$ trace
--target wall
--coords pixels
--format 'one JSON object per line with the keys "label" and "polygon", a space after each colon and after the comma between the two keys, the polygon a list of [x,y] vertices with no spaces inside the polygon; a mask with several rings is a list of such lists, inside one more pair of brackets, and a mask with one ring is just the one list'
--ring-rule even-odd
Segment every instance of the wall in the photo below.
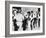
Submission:
{"label": "wall", "polygon": [[[5,36],[5,0],[0,0],[0,38],[5,38],[4,36]],[[40,36],[25,36],[25,37],[16,37],[16,38],[46,38],[46,28],[45,28],[45,35],[40,35]],[[24,1],[25,2],[25,1],[28,1],[28,2],[39,2],[42,3],[42,2],[45,3],[45,6],[46,6],[46,0],[16,0],[16,1]],[[46,10],[46,7],[45,7],[45,10]],[[45,19],[46,19],[46,16],[45,16]],[[45,20],[45,23],[46,23],[46,20]],[[46,13],[45,14],[46,15]],[[45,11],[46,12],[46,11]],[[46,24],[45,24],[46,25]],[[45,27],[46,27],[46,26]]]}

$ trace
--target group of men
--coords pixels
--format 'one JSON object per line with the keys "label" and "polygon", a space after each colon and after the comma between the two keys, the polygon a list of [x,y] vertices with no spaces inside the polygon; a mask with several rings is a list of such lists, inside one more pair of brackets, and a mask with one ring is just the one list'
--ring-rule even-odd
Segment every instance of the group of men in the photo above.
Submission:
{"label": "group of men", "polygon": [[21,7],[13,7],[13,10],[12,15],[13,13],[12,20],[13,18],[12,22],[13,20],[14,31],[27,31],[25,30],[29,31],[27,30],[33,30],[33,27],[35,30],[36,27],[40,27],[40,8],[37,8],[37,11],[32,10],[28,10],[23,13],[22,14],[22,10]]}

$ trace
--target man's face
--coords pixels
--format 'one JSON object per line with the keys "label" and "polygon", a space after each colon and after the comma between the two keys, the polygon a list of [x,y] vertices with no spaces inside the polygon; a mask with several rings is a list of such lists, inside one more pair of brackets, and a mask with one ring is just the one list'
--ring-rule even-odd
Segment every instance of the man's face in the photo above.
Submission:
{"label": "man's face", "polygon": [[18,10],[16,9],[15,8],[14,14],[16,15]]}
{"label": "man's face", "polygon": [[37,15],[36,10],[33,14],[33,17],[36,17]]}
{"label": "man's face", "polygon": [[16,14],[16,11],[14,11],[14,14]]}
{"label": "man's face", "polygon": [[28,15],[26,11],[24,14],[24,15],[27,19],[28,17]]}

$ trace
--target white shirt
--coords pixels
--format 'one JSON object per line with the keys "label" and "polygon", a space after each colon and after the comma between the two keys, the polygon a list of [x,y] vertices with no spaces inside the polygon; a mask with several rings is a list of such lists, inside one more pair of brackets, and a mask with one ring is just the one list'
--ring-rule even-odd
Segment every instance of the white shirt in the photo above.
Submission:
{"label": "white shirt", "polygon": [[22,14],[18,13],[19,14],[15,14],[14,19],[16,19],[17,21],[21,21],[25,18],[24,17]]}

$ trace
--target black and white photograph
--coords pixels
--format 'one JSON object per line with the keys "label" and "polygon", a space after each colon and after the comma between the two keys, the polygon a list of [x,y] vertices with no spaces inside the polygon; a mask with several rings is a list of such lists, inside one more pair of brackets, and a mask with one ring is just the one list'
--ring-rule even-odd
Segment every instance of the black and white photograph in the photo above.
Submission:
{"label": "black and white photograph", "polygon": [[14,28],[13,30],[16,31],[25,31],[28,30],[26,31],[33,30],[39,30],[40,28],[40,8],[32,8],[28,7],[30,8],[26,7],[12,7],[12,13],[13,17],[12,15],[12,20]]}
{"label": "black and white photograph", "polygon": [[[43,28],[42,21],[42,13],[41,15],[42,11],[42,6],[37,6],[33,5],[35,6],[31,5],[27,6],[29,5],[14,5],[16,4],[12,5],[11,4],[10,11],[11,9],[10,14],[10,21],[11,19],[10,24],[10,30],[11,34],[13,33],[14,35],[16,31],[16,34],[20,33],[18,34],[27,33],[38,33],[42,32],[42,26]],[[11,32],[12,31],[14,32]]]}

